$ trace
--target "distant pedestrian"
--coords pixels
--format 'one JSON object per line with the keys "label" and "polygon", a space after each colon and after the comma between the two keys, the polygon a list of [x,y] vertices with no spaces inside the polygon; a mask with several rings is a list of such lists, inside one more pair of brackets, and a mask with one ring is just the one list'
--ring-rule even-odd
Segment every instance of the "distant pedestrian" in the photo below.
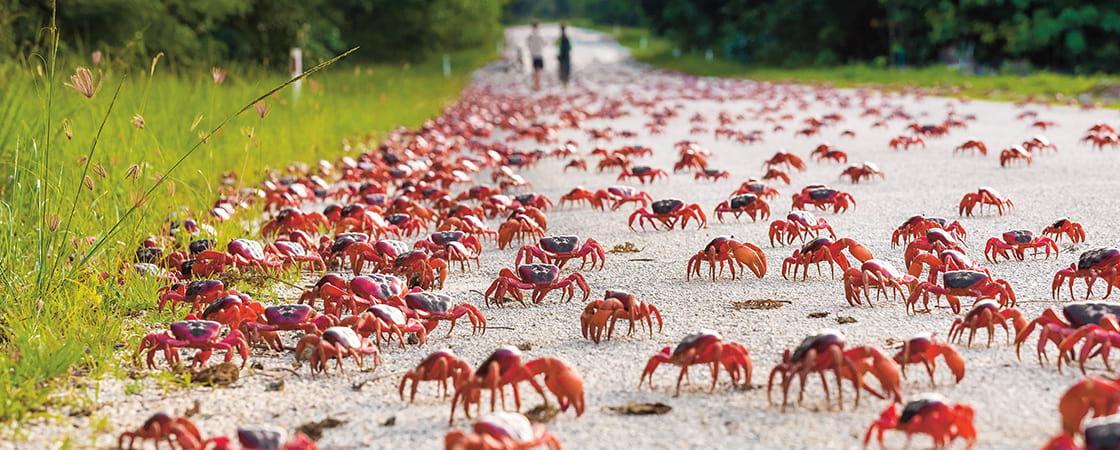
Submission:
{"label": "distant pedestrian", "polygon": [[566,24],[561,24],[561,31],[558,54],[559,78],[565,90],[569,83],[571,72],[571,43],[566,31]]}
{"label": "distant pedestrian", "polygon": [[532,29],[527,41],[527,45],[532,61],[534,76],[534,90],[540,90],[541,73],[544,67],[543,52],[545,43],[539,32],[539,21],[533,20],[532,25]]}

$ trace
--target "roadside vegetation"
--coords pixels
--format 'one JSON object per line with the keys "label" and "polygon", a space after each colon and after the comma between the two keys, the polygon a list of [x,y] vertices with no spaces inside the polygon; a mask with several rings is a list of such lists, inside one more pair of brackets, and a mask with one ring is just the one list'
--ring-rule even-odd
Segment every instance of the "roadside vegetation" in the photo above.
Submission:
{"label": "roadside vegetation", "polygon": [[[1031,96],[1039,101],[1062,103],[1076,100],[1083,94],[1112,106],[1115,99],[1101,98],[1111,85],[1120,88],[1120,77],[1100,75],[1073,75],[1042,71],[1037,71],[1025,76],[1009,74],[971,75],[940,65],[918,68],[897,69],[873,64],[854,64],[833,66],[788,68],[740,63],[724,59],[715,53],[710,61],[704,51],[681,52],[674,56],[675,44],[668,39],[654,36],[645,28],[593,25],[580,23],[613,36],[629,49],[636,60],[654,66],[701,76],[728,77],[769,81],[808,83],[825,83],[838,87],[873,87],[889,89],[928,88],[941,95],[962,95],[969,98],[1008,101],[1022,101]],[[642,47],[643,37],[647,43]]]}
{"label": "roadside vegetation", "polygon": [[[0,63],[0,188],[0,422],[18,423],[62,405],[87,402],[82,385],[114,368],[114,362],[131,350],[145,324],[171,320],[152,313],[161,281],[130,271],[139,242],[149,235],[166,234],[171,220],[192,217],[214,224],[207,212],[221,191],[223,174],[234,174],[225,189],[254,186],[268,174],[295,162],[311,164],[365,151],[384,133],[398,126],[417,127],[460,94],[472,71],[495,57],[492,45],[451,53],[452,77],[445,79],[440,58],[411,63],[371,64],[345,60],[301,82],[299,96],[291,85],[256,102],[256,98],[289,81],[284,72],[249,63],[228,63],[216,67],[168,66],[160,53],[142,64],[93,62],[87,54],[59,53],[52,29],[47,29],[48,43],[23,61]],[[246,237],[250,225],[237,217],[218,226],[218,240]]]}

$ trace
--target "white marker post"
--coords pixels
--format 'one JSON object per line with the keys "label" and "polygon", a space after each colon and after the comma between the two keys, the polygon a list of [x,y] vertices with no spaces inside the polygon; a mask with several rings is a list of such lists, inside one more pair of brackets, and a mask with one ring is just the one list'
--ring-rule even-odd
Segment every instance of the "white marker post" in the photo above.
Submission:
{"label": "white marker post", "polygon": [[705,57],[706,61],[712,61],[714,57],[714,52],[710,49],[708,49],[705,54]]}
{"label": "white marker post", "polygon": [[443,74],[445,78],[450,78],[451,74],[451,63],[449,54],[443,54]]}
{"label": "white marker post", "polygon": [[672,52],[674,58],[679,58],[681,55],[681,49],[677,48],[673,48],[675,49]]}
{"label": "white marker post", "polygon": [[648,47],[648,42],[647,38],[643,36],[640,40],[640,41],[639,45],[640,49],[644,50]]}
{"label": "white marker post", "polygon": [[[291,77],[295,78],[303,73],[302,56],[302,50],[297,47],[293,47],[290,52],[290,69]],[[298,80],[293,83],[293,101],[298,101],[300,95],[302,80]]]}

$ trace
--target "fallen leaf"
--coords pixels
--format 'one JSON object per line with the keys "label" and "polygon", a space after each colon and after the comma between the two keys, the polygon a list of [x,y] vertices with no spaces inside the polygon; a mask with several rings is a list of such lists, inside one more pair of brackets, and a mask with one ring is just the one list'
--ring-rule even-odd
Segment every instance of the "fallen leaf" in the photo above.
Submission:
{"label": "fallen leaf", "polygon": [[630,242],[626,242],[623,244],[619,244],[614,246],[608,253],[630,253],[639,252],[642,250],[638,248],[632,243]]}
{"label": "fallen leaf", "polygon": [[534,423],[547,423],[560,413],[559,409],[551,405],[541,404],[531,409],[525,413],[525,417]]}
{"label": "fallen leaf", "polygon": [[200,384],[206,384],[223,386],[227,386],[235,382],[239,379],[240,368],[235,364],[228,362],[223,363],[201,369],[202,370],[192,372],[191,381]]}
{"label": "fallen leaf", "polygon": [[846,324],[855,323],[858,321],[854,318],[849,316],[838,316],[834,319],[840,324]]}
{"label": "fallen leaf", "polygon": [[744,310],[742,309],[763,310],[774,309],[782,307],[791,302],[787,301],[781,301],[770,299],[753,299],[755,300],[737,301],[732,301],[731,304],[735,309]]}
{"label": "fallen leaf", "polygon": [[659,402],[655,403],[642,403],[632,402],[619,406],[609,406],[605,408],[609,411],[617,414],[628,415],[661,415],[666,414],[672,410],[671,406]]}
{"label": "fallen leaf", "polygon": [[297,432],[305,434],[312,440],[316,441],[322,438],[324,428],[325,429],[336,428],[346,423],[347,422],[330,417],[328,417],[318,422],[309,422],[299,426],[296,430]]}
{"label": "fallen leaf", "polygon": [[808,315],[809,318],[821,318],[826,317],[830,314],[827,312],[813,312]]}

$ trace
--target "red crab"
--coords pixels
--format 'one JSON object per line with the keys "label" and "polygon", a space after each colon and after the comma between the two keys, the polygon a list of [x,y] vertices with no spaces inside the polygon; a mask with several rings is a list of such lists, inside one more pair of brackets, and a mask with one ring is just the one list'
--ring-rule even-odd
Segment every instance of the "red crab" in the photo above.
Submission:
{"label": "red crab", "polygon": [[476,449],[483,450],[526,449],[546,447],[550,450],[560,450],[561,446],[559,440],[542,425],[534,425],[522,415],[517,413],[499,412],[484,417],[473,425],[473,434],[468,434],[459,430],[453,430],[447,433],[444,438],[444,445],[447,450],[469,450]]}
{"label": "red crab", "polygon": [[427,251],[433,258],[444,259],[448,261],[459,261],[462,271],[464,261],[475,260],[477,265],[480,269],[479,255],[482,250],[482,246],[478,239],[465,232],[456,230],[457,231],[440,231],[430,234],[428,238],[414,243],[413,248]]}
{"label": "red crab", "polygon": [[791,184],[791,179],[787,173],[779,169],[775,168],[771,168],[763,175],[762,180],[769,180],[780,179],[787,185]]}
{"label": "red crab", "polygon": [[545,196],[537,193],[526,193],[524,194],[516,195],[512,198],[515,202],[523,207],[533,207],[545,211],[554,206],[553,202]]}
{"label": "red crab", "polygon": [[643,207],[637,210],[629,216],[628,223],[630,230],[636,231],[632,226],[635,220],[644,228],[644,223],[649,222],[655,230],[659,229],[658,223],[665,226],[667,230],[672,230],[679,221],[683,230],[687,226],[688,220],[693,219],[698,223],[698,229],[705,228],[707,220],[705,214],[698,204],[686,204],[681,200],[673,198],[659,200],[651,203],[652,213]]}
{"label": "red crab", "polygon": [[959,214],[963,215],[971,216],[974,209],[978,204],[982,210],[984,205],[995,206],[999,215],[1003,215],[1005,208],[1009,210],[1013,207],[1012,201],[1008,198],[1003,196],[990,187],[980,187],[977,192],[965,194],[962,198],[959,207]]}
{"label": "red crab", "polygon": [[192,313],[187,315],[184,320],[210,320],[215,321],[234,329],[239,329],[243,323],[255,321],[264,313],[265,309],[260,303],[255,301],[247,294],[232,294],[220,297],[212,302],[198,314]]}
{"label": "red crab", "polygon": [[923,148],[925,148],[925,142],[921,137],[915,136],[907,136],[903,135],[890,139],[889,146],[893,149],[897,149],[901,147],[905,150],[909,150],[910,147],[914,145],[919,145]]}
{"label": "red crab", "polygon": [[894,356],[894,360],[902,367],[902,377],[906,377],[906,365],[921,363],[925,366],[932,385],[937,386],[933,376],[936,368],[936,357],[941,356],[949,368],[958,384],[965,375],[965,361],[953,345],[940,342],[936,339],[936,334],[921,334],[904,342],[899,352]]}
{"label": "red crab", "polygon": [[503,249],[511,244],[514,238],[524,241],[526,239],[534,237],[539,238],[544,237],[544,227],[538,221],[526,214],[514,214],[498,228],[497,244],[499,249]]}
{"label": "red crab", "polygon": [[356,315],[352,315],[342,318],[338,325],[352,328],[363,338],[374,337],[374,344],[379,346],[383,338],[386,344],[389,344],[394,334],[398,337],[401,347],[405,348],[404,333],[415,333],[420,345],[426,344],[427,334],[427,329],[418,319],[406,316],[404,312],[398,307],[386,304],[377,304],[371,306],[361,313]]}
{"label": "red crab", "polygon": [[801,192],[793,194],[793,200],[791,208],[803,210],[806,209],[806,205],[814,205],[820,210],[826,210],[831,205],[834,213],[841,213],[846,211],[850,207],[856,206],[856,203],[851,194],[821,185],[814,185],[805,187]]}
{"label": "red crab", "polygon": [[560,206],[563,207],[566,202],[570,202],[574,205],[585,201],[594,209],[603,210],[604,206],[602,202],[602,198],[596,195],[597,194],[580,186],[573,189],[560,197]]}
{"label": "red crab", "polygon": [[258,241],[246,239],[234,239],[227,246],[227,254],[209,249],[198,254],[192,268],[192,272],[200,275],[226,271],[225,268],[231,266],[235,268],[246,267],[251,267],[262,270],[270,270],[279,268],[281,264],[276,257],[265,252],[263,247]]}
{"label": "red crab", "polygon": [[1120,410],[1120,382],[1096,375],[1088,375],[1070,387],[1060,398],[1058,407],[1061,417],[1063,430],[1070,435],[1075,435],[1081,429],[1083,419],[1092,412],[1092,417],[1100,417],[1115,414]]}
{"label": "red crab", "polygon": [[691,365],[706,364],[710,366],[712,378],[711,391],[714,392],[718,379],[720,365],[728,372],[733,385],[743,384],[749,385],[752,373],[753,366],[748,349],[741,344],[733,342],[725,342],[721,334],[712,330],[703,330],[685,336],[675,348],[666,346],[660,352],[649,359],[639,381],[639,389],[648,376],[650,389],[653,389],[653,374],[659,365],[665,363],[673,364],[682,367],[678,377],[675,395],[679,395],[681,383],[686,376]]}
{"label": "red crab", "polygon": [[562,236],[551,236],[540,238],[536,246],[527,245],[522,247],[518,253],[514,265],[519,265],[523,262],[531,264],[535,258],[545,263],[554,264],[562,269],[569,260],[575,258],[581,258],[581,270],[590,261],[592,270],[598,264],[600,269],[604,267],[605,253],[601,245],[593,239],[589,238],[581,244],[579,236],[566,235]]}
{"label": "red crab", "polygon": [[540,303],[549,292],[556,289],[561,289],[563,293],[562,300],[570,300],[574,295],[575,287],[579,287],[584,293],[583,302],[589,297],[590,290],[582,274],[577,272],[561,279],[559,275],[559,268],[552,264],[524,264],[517,266],[517,273],[507,268],[502,268],[497,279],[490,285],[485,294],[487,307],[492,299],[500,306],[504,304],[505,294],[509,293],[524,306],[525,305],[522,290],[532,290],[531,299],[532,303]]}
{"label": "red crab", "polygon": [[456,391],[452,399],[451,409],[452,413],[449,424],[453,423],[455,407],[462,398],[465,415],[470,418],[470,405],[477,404],[481,410],[481,389],[491,390],[491,409],[495,409],[497,397],[501,396],[504,404],[504,385],[511,385],[514,392],[515,408],[520,410],[520,398],[518,384],[522,381],[528,381],[543,397],[547,406],[548,400],[543,389],[535,378],[539,375],[545,374],[545,384],[556,397],[562,411],[566,411],[569,406],[574,406],[577,416],[582,415],[585,408],[583,380],[575,370],[561,360],[554,358],[538,358],[523,364],[521,358],[521,352],[514,346],[502,346],[497,349],[473,372],[456,382]]}
{"label": "red crab", "polygon": [[961,304],[958,296],[964,296],[975,297],[979,300],[987,297],[998,298],[1000,305],[1015,306],[1015,295],[1010,285],[1006,280],[994,278],[986,272],[971,270],[957,270],[942,272],[942,286],[929,282],[921,282],[913,290],[907,301],[907,311],[919,312],[915,309],[919,298],[923,298],[924,311],[929,311],[928,302],[931,293],[939,300],[940,296],[944,295],[954,313],[959,313]]}
{"label": "red crab", "polygon": [[810,153],[814,160],[818,162],[827,159],[837,162],[847,162],[848,156],[845,152],[838,150],[827,144],[821,144]]}
{"label": "red crab", "polygon": [[311,306],[299,304],[286,304],[266,307],[257,321],[244,323],[244,327],[249,335],[249,341],[254,342],[261,338],[273,349],[281,351],[285,348],[277,332],[283,330],[301,330],[308,334],[317,332],[333,326],[337,320],[335,316],[317,314]]}
{"label": "red crab", "polygon": [[1002,308],[998,302],[990,300],[979,300],[963,317],[957,318],[952,324],[948,336],[949,342],[959,342],[965,330],[970,330],[969,338],[966,346],[970,347],[977,329],[986,328],[989,333],[987,346],[990,347],[994,336],[995,326],[998,325],[1005,329],[1010,343],[1012,330],[1008,329],[1006,321],[1010,320],[1015,331],[1023,329],[1026,325],[1026,321],[1018,310],[1011,308]]}
{"label": "red crab", "polygon": [[284,267],[294,264],[298,265],[306,263],[312,271],[319,269],[324,273],[327,269],[325,263],[319,254],[299,243],[293,241],[279,240],[267,245],[265,249],[269,254],[275,256]]}
{"label": "red crab", "polygon": [[881,179],[885,179],[885,176],[875,163],[865,162],[860,165],[850,165],[840,174],[839,178],[848,177],[852,183],[858,183],[865,178],[869,180],[878,175]]}
{"label": "red crab", "polygon": [[403,402],[404,392],[407,383],[412,380],[409,402],[413,403],[420,381],[439,381],[443,399],[449,393],[447,380],[451,380],[453,385],[460,380],[468,377],[474,372],[467,363],[456,356],[452,350],[446,349],[431,353],[418,364],[416,368],[405,373],[399,385],[399,394]]}
{"label": "red crab", "polygon": [[892,404],[883,411],[878,419],[871,424],[865,434],[864,443],[865,449],[875,432],[881,448],[883,444],[883,435],[886,430],[897,430],[907,433],[907,445],[914,434],[929,434],[937,448],[945,448],[958,438],[964,439],[967,448],[971,449],[976,441],[976,432],[973,423],[975,413],[972,407],[966,404],[951,405],[945,398],[937,394],[924,394],[916,399],[907,403],[904,408],[900,417],[897,411],[896,405]]}
{"label": "red crab", "polygon": [[831,226],[825,218],[815,218],[811,213],[803,211],[792,211],[787,216],[786,221],[778,220],[773,221],[770,225],[768,234],[773,247],[776,242],[784,245],[791,244],[795,238],[803,242],[808,236],[819,237],[820,230],[827,230],[831,238],[835,239],[835,234]]}
{"label": "red crab", "polygon": [[1060,242],[1063,235],[1068,236],[1072,243],[1076,244],[1085,241],[1086,237],[1085,231],[1081,224],[1072,221],[1064,217],[1059,219],[1042,231],[1043,236],[1053,236],[1054,240]]}
{"label": "red crab", "polygon": [[412,251],[400,255],[394,260],[389,272],[396,274],[407,279],[409,286],[425,289],[442,288],[446,282],[448,265],[445,260],[430,257],[422,251]]}
{"label": "red crab", "polygon": [[[1076,303],[1063,306],[1059,315],[1057,307],[1048,308],[1038,317],[1026,324],[1016,335],[1016,350],[1017,356],[1021,361],[1020,348],[1037,326],[1040,331],[1039,339],[1037,345],[1037,354],[1040,365],[1046,355],[1045,350],[1046,344],[1052,342],[1059,347],[1059,352],[1072,351],[1072,346],[1077,340],[1069,341],[1070,346],[1067,350],[1062,348],[1063,343],[1082,328],[1092,325],[1100,326],[1107,315],[1120,316],[1120,305],[1095,302],[1093,303]],[[1107,353],[1102,351],[1101,354],[1105,356],[1105,362],[1107,366]]]}
{"label": "red crab", "polygon": [[475,215],[466,215],[462,217],[451,217],[447,219],[438,227],[438,231],[460,230],[475,236],[480,236],[484,239],[491,238],[497,239],[497,231],[490,229],[485,223]]}
{"label": "red crab", "polygon": [[848,260],[841,251],[847,250],[855,258],[862,262],[868,261],[874,258],[870,251],[853,239],[845,238],[834,241],[828,238],[817,238],[808,242],[800,249],[794,251],[791,257],[786,258],[783,262],[782,271],[783,278],[789,279],[788,275],[792,268],[792,274],[795,279],[799,266],[803,267],[803,280],[807,278],[807,272],[809,265],[814,264],[818,265],[818,274],[820,271],[819,264],[826,262],[831,266],[833,279],[835,275],[835,266],[839,265],[842,271],[846,271],[851,266]]}
{"label": "red crab", "polygon": [[325,372],[327,362],[334,357],[336,361],[336,367],[341,371],[343,358],[352,356],[359,368],[363,368],[365,355],[374,355],[374,367],[381,364],[380,354],[377,347],[367,339],[359,336],[353,329],[343,326],[337,326],[325,329],[321,335],[309,334],[303,337],[297,344],[295,351],[297,359],[301,359],[305,351],[310,351],[309,367],[312,373]]}
{"label": "red crab", "polygon": [[1052,283],[1052,295],[1056,300],[1059,296],[1061,284],[1067,280],[1070,292],[1071,298],[1075,297],[1073,291],[1073,282],[1079,278],[1085,278],[1087,286],[1086,299],[1091,293],[1094,282],[1099,278],[1104,279],[1107,287],[1106,294],[1101,298],[1107,298],[1111,293],[1117,272],[1117,267],[1120,262],[1120,249],[1112,247],[1103,247],[1083,252],[1079,257],[1078,262],[1065,269],[1060,270],[1055,273]]}
{"label": "red crab", "polygon": [[384,218],[389,226],[389,231],[398,237],[413,236],[429,229],[428,223],[420,218],[408,214],[398,213],[386,215]]}
{"label": "red crab", "polygon": [[915,260],[920,254],[932,252],[936,253],[944,250],[951,249],[964,253],[964,244],[952,233],[940,228],[927,228],[923,236],[912,241],[908,244],[904,254],[904,262],[907,266],[911,266]]}
{"label": "red crab", "polygon": [[451,325],[448,333],[448,337],[453,330],[459,318],[466,316],[472,324],[472,333],[486,334],[487,322],[485,317],[478,308],[469,303],[455,303],[451,297],[443,294],[415,290],[404,295],[404,304],[408,309],[405,313],[424,321],[426,330],[430,332],[435,329],[439,321],[450,321]]}
{"label": "red crab", "polygon": [[1012,146],[1012,147],[1002,150],[1000,154],[1000,167],[1006,167],[1016,161],[1024,161],[1028,167],[1032,162],[1032,157],[1031,152],[1020,146]]}
{"label": "red crab", "polygon": [[1039,248],[1043,248],[1048,259],[1052,250],[1057,258],[1059,250],[1056,243],[1048,237],[1035,237],[1030,230],[1014,230],[1004,232],[1000,238],[993,237],[988,240],[985,249],[985,255],[989,261],[996,262],[1000,256],[1010,260],[1011,256],[1006,252],[1011,251],[1015,258],[1021,261],[1025,258],[1025,250],[1033,248],[1036,255]]}
{"label": "red crab", "polygon": [[724,213],[731,213],[737,220],[744,212],[754,221],[759,218],[766,220],[770,215],[770,209],[769,205],[766,201],[754,194],[740,194],[720,203],[715,208],[715,212],[718,220],[722,223]]}
{"label": "red crab", "polygon": [[732,196],[744,194],[753,194],[765,199],[768,198],[774,198],[778,196],[779,192],[772,188],[767,187],[763,182],[753,178],[751,178],[744,182],[743,182],[737,190],[731,194]]}
{"label": "red crab", "polygon": [[1080,327],[1063,340],[1059,345],[1059,358],[1058,365],[1060,371],[1063,361],[1067,358],[1073,359],[1073,348],[1081,339],[1085,341],[1076,357],[1082,373],[1085,374],[1085,362],[1092,357],[1099,354],[1107,370],[1112,371],[1108,359],[1112,347],[1120,347],[1120,320],[1117,319],[1120,308],[1113,305],[1097,307],[1088,313],[1095,315],[1096,321]]}
{"label": "red crab", "polygon": [[598,191],[595,195],[600,199],[614,202],[611,206],[611,210],[617,210],[623,205],[630,202],[641,203],[643,208],[653,201],[651,196],[645,192],[629,186],[612,186],[602,190]]}
{"label": "red crab", "polygon": [[908,243],[911,239],[925,237],[929,229],[936,228],[943,229],[951,233],[952,237],[958,240],[964,239],[967,235],[966,231],[958,221],[951,222],[946,219],[939,217],[929,217],[922,215],[916,215],[910,217],[892,233],[892,247],[904,243]]}
{"label": "red crab", "polygon": [[860,268],[851,267],[845,270],[843,278],[846,298],[851,306],[862,305],[860,291],[867,300],[871,307],[870,288],[876,288],[879,296],[885,294],[889,287],[894,294],[903,294],[902,286],[906,286],[911,290],[917,285],[917,280],[914,276],[900,272],[889,263],[882,260],[872,259],[863,263]]}
{"label": "red crab", "polygon": [[783,151],[779,151],[773,155],[770,159],[764,161],[763,166],[769,169],[774,168],[777,166],[783,166],[788,169],[792,168],[802,171],[806,170],[806,166],[801,158],[791,153]]}
{"label": "red crab", "polygon": [[757,246],[748,242],[741,242],[736,240],[731,236],[720,236],[715,238],[700,251],[689,259],[686,280],[694,274],[699,277],[702,263],[707,262],[710,267],[710,275],[715,281],[717,262],[721,276],[725,267],[729,267],[733,280],[736,276],[736,265],[741,272],[745,266],[760,279],[765,275],[767,268],[767,258],[764,252]]}
{"label": "red crab", "polygon": [[277,213],[275,217],[263,225],[260,232],[260,236],[272,236],[278,234],[286,234],[292,231],[298,230],[313,234],[319,233],[320,229],[325,229],[330,227],[330,221],[323,214],[318,212],[306,213],[294,208],[286,208]]}
{"label": "red crab", "polygon": [[694,175],[694,180],[707,179],[705,180],[717,181],[721,179],[726,179],[730,177],[730,173],[726,171],[717,169],[702,169],[696,171]]}
{"label": "red crab", "polygon": [[654,169],[647,166],[635,166],[631,167],[624,167],[617,180],[621,181],[627,178],[636,178],[643,184],[650,183],[659,178],[667,178],[668,174],[663,169]]}
{"label": "red crab", "polygon": [[[638,301],[634,295],[628,292],[616,290],[607,290],[602,300],[594,300],[586,306],[580,317],[582,335],[598,344],[602,338],[603,330],[607,329],[607,340],[611,338],[617,319],[629,320],[628,336],[633,333],[635,321],[642,323],[648,327],[651,339],[653,335],[652,324],[652,318],[656,316],[659,326],[658,332],[660,333],[663,325],[661,313],[657,307],[644,302]],[[608,319],[610,323],[609,330],[607,326]]]}
{"label": "red crab", "polygon": [[198,311],[202,309],[202,305],[206,305],[225,295],[237,294],[236,290],[225,290],[224,284],[219,280],[204,279],[187,282],[180,282],[161,288],[157,310],[161,311],[169,300],[172,304],[172,309],[176,308],[179,302],[191,302],[191,311]]}
{"label": "red crab", "polygon": [[[846,338],[839,330],[823,329],[805,338],[795,350],[784,350],[781,362],[771,371],[768,383],[768,402],[772,402],[771,395],[774,377],[780,373],[783,393],[782,412],[788,403],[788,394],[794,377],[800,381],[801,391],[798,402],[802,399],[806,381],[809,375],[815,373],[821,375],[821,379],[825,384],[824,372],[833,371],[836,377],[839,406],[843,408],[843,398],[842,379],[847,379],[851,381],[856,392],[855,406],[858,407],[861,391],[865,389],[880,398],[890,397],[896,402],[901,401],[900,386],[900,369],[898,365],[875,347],[866,346],[850,348],[846,348]],[[880,381],[883,393],[876,391],[863,381],[863,376],[869,372]],[[826,386],[826,401],[831,408],[830,394]]]}
{"label": "red crab", "polygon": [[955,154],[959,152],[963,153],[968,151],[977,152],[983,155],[987,155],[987,147],[985,143],[975,138],[971,138],[959,146],[954,149],[953,153]]}
{"label": "red crab", "polygon": [[180,361],[179,347],[199,349],[193,359],[193,365],[200,367],[206,363],[215,349],[225,351],[225,362],[231,361],[235,350],[239,353],[242,359],[241,367],[243,368],[249,353],[248,345],[242,333],[237,330],[231,330],[224,338],[220,334],[223,324],[207,320],[186,320],[170,323],[169,331],[149,334],[142,339],[134,355],[134,359],[138,359],[140,354],[147,349],[147,367],[154,369],[154,354],[162,350],[165,358],[171,366]]}
{"label": "red crab", "polygon": [[203,440],[201,434],[195,425],[186,417],[174,417],[164,412],[157,412],[148,419],[136,430],[123,432],[118,438],[118,448],[124,450],[132,450],[138,448],[135,444],[137,440],[143,441],[150,440],[158,447],[160,441],[166,441],[171,448],[194,449],[202,447]]}
{"label": "red crab", "polygon": [[[1070,434],[1063,432],[1057,435],[1041,448],[1045,450],[1090,450],[1116,448],[1115,442],[1120,441],[1120,415],[1114,414],[1109,416],[1093,419],[1085,423],[1080,433]],[[1085,446],[1079,446],[1075,440],[1079,434]]]}

